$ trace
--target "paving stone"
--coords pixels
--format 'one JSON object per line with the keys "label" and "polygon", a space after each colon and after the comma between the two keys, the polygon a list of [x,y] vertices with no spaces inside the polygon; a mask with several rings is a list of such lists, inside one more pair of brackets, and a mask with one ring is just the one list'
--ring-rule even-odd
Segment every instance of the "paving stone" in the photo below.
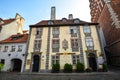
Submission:
{"label": "paving stone", "polygon": [[19,73],[5,72],[1,72],[0,75],[0,80],[120,80],[120,72],[112,72],[98,73]]}

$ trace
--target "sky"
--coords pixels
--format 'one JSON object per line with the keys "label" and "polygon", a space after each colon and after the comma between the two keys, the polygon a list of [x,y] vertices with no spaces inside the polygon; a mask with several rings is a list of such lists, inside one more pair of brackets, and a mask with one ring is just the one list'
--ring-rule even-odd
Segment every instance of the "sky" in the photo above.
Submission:
{"label": "sky", "polygon": [[4,19],[15,18],[16,13],[19,13],[25,20],[24,27],[23,25],[23,30],[27,30],[29,29],[29,25],[32,25],[37,23],[41,21],[42,20],[48,20],[50,19],[51,7],[54,6],[56,7],[56,19],[68,18],[69,13],[70,14],[73,14],[73,18],[79,18],[81,20],[90,22],[91,17],[90,17],[89,0],[0,0],[0,18]]}

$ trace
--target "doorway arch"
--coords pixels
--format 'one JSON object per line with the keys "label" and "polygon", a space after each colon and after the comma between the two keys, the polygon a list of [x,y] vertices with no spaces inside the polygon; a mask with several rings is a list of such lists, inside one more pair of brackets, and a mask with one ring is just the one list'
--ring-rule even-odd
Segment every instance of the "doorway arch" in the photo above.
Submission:
{"label": "doorway arch", "polygon": [[21,71],[22,61],[23,60],[17,59],[12,59],[11,61],[12,67],[12,71],[19,72]]}
{"label": "doorway arch", "polygon": [[34,55],[33,57],[33,61],[32,72],[39,72],[39,65],[40,59],[39,55]]}
{"label": "doorway arch", "polygon": [[89,53],[88,56],[89,67],[91,67],[93,71],[97,71],[97,66],[96,57],[94,53]]}

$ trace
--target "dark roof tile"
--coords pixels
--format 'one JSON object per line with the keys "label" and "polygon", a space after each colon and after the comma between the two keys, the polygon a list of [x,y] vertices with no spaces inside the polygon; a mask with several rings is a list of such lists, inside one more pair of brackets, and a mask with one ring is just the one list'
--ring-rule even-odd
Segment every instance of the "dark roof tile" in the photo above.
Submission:
{"label": "dark roof tile", "polygon": [[[36,26],[56,26],[57,25],[59,26],[60,25],[61,26],[61,25],[76,25],[77,24],[79,25],[79,24],[96,24],[96,23],[91,23],[91,22],[82,21],[81,19],[79,23],[74,23],[74,20],[76,20],[76,19],[67,19],[66,22],[63,21],[62,20],[43,20],[34,25],[30,25],[30,27],[36,27]],[[53,22],[53,24],[48,24],[49,21]],[[99,24],[97,23],[97,24]]]}

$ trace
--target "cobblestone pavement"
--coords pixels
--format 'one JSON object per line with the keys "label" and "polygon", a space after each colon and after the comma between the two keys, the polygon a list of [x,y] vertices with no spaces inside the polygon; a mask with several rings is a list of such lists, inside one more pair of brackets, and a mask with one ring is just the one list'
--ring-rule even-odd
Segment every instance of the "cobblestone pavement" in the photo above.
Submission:
{"label": "cobblestone pavement", "polygon": [[120,72],[105,72],[103,73],[104,72],[96,73],[56,73],[58,74],[54,73],[23,73],[9,72],[0,72],[0,80],[120,80]]}

